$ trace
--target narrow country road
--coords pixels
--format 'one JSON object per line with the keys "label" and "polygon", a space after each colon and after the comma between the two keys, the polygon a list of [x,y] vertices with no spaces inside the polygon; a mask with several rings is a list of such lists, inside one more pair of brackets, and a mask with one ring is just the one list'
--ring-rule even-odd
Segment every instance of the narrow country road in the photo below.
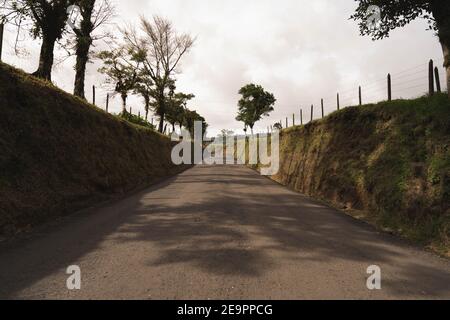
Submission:
{"label": "narrow country road", "polygon": [[[293,192],[242,166],[197,166],[177,176],[121,201],[74,215],[55,225],[41,228],[29,238],[2,244],[0,248],[0,298],[49,299],[305,299],[369,299],[450,298],[450,262],[410,245],[394,237],[377,232],[372,228],[320,203]],[[82,276],[82,288],[78,291],[67,291],[65,269],[71,265],[80,265]],[[382,290],[370,291],[366,288],[367,268],[371,265],[378,265],[382,271]]]}

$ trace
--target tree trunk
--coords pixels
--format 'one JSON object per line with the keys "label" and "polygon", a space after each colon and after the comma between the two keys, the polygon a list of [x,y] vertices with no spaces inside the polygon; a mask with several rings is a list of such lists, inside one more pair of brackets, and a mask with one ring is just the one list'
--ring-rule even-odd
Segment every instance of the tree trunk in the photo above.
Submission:
{"label": "tree trunk", "polygon": [[146,102],[145,109],[145,121],[149,121],[148,120],[149,106]]}
{"label": "tree trunk", "polygon": [[446,77],[447,89],[449,98],[450,100],[450,45],[448,44],[441,43],[443,49],[444,61],[444,66],[446,70]]}
{"label": "tree trunk", "polygon": [[164,131],[164,124],[165,114],[163,111],[160,116],[159,131],[161,133],[165,132]]}
{"label": "tree trunk", "polygon": [[92,41],[91,36],[83,37],[77,39],[76,60],[76,72],[74,88],[74,95],[85,99],[85,81],[86,67],[89,57],[89,52]]}
{"label": "tree trunk", "polygon": [[125,114],[127,113],[126,107],[127,95],[126,93],[122,93],[121,96],[122,100],[122,104],[123,110],[122,108],[122,113]]}
{"label": "tree trunk", "polygon": [[39,62],[39,66],[36,72],[32,75],[51,81],[51,74],[54,61],[54,50],[56,39],[56,37],[47,35],[44,34],[42,43],[41,48]]}
{"label": "tree trunk", "polygon": [[450,19],[448,18],[450,15],[450,6],[448,1],[437,0],[433,0],[431,3],[431,8],[436,24],[438,31],[438,36],[443,50],[444,62],[444,66],[446,70],[446,76],[447,90],[450,99]]}

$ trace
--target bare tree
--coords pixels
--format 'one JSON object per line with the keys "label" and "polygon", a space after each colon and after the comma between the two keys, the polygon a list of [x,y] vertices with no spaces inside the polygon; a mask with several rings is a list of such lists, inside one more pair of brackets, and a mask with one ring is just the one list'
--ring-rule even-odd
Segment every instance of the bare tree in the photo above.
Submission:
{"label": "bare tree", "polygon": [[171,22],[161,17],[155,16],[151,21],[141,16],[141,23],[140,34],[133,28],[128,28],[123,31],[129,49],[136,52],[145,52],[142,62],[144,70],[152,80],[155,87],[154,98],[157,105],[156,112],[160,119],[159,127],[159,131],[163,133],[164,127],[164,121],[167,109],[167,92],[176,72],[182,57],[190,50],[193,45],[194,41],[190,35],[184,34],[178,34],[174,29]]}

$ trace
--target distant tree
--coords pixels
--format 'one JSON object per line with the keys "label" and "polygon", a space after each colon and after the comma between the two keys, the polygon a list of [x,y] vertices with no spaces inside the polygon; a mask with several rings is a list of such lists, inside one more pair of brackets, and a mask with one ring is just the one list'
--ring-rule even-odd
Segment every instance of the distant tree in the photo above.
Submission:
{"label": "distant tree", "polygon": [[155,104],[152,104],[152,97],[153,97],[155,93],[154,84],[152,80],[149,76],[144,73],[141,72],[138,77],[138,79],[135,84],[134,89],[133,88],[134,93],[139,95],[144,99],[145,119],[147,122],[150,108],[150,107]]}
{"label": "distant tree", "polygon": [[119,46],[108,51],[102,51],[96,56],[103,61],[103,66],[98,70],[107,76],[107,83],[114,85],[114,91],[121,95],[123,109],[122,113],[127,113],[126,106],[128,93],[134,89],[138,80],[138,72],[142,58],[139,52],[127,52],[124,48]]}
{"label": "distant tree", "polygon": [[75,71],[76,71],[74,87],[74,95],[85,98],[85,81],[86,67],[90,57],[90,51],[94,41],[110,36],[107,32],[103,31],[99,32],[94,32],[104,25],[114,16],[114,8],[112,4],[109,0],[75,0],[75,4],[80,8],[81,19],[79,25],[74,25],[73,30],[75,34],[75,39],[69,39],[69,46],[73,41],[76,54],[76,62]]}
{"label": "distant tree", "polygon": [[208,126],[205,119],[195,111],[192,111],[188,109],[186,109],[184,119],[183,126],[190,132],[191,136],[194,136],[195,122],[202,122],[203,134],[205,136]]}
{"label": "distant tree", "polygon": [[237,104],[239,108],[238,113],[236,120],[244,123],[245,127],[250,127],[253,135],[253,129],[255,124],[262,119],[263,116],[268,116],[274,109],[274,105],[276,101],[274,95],[270,93],[265,91],[262,86],[257,85],[253,84],[249,84],[240,89],[239,93],[242,97]]}
{"label": "distant tree", "polygon": [[[67,10],[70,5],[74,4],[74,0],[3,0],[0,7],[1,13],[9,21],[16,24],[19,28],[19,32],[21,27],[25,27],[29,28],[31,35],[35,38],[42,38],[42,42],[39,60],[39,66],[34,75],[51,81],[51,74],[54,61],[54,51],[56,42],[61,39],[66,29],[66,24],[68,16]],[[28,25],[26,21],[32,21]]]}
{"label": "distant tree", "polygon": [[[417,18],[423,18],[427,19],[431,30],[435,31],[442,46],[444,58],[444,66],[446,70],[448,88],[450,89],[450,1],[446,0],[371,0],[355,0],[359,3],[355,14],[351,16],[351,19],[358,21],[361,35],[367,35],[372,36],[373,40],[382,39],[389,36],[390,32],[399,27],[403,27]],[[373,12],[369,9],[371,5],[377,5],[381,10],[381,20],[377,23],[372,23]]]}
{"label": "distant tree", "polygon": [[219,135],[219,137],[220,137],[227,138],[225,137],[233,136],[235,134],[234,131],[226,129],[222,129]]}
{"label": "distant tree", "polygon": [[180,127],[180,131],[181,130],[183,123],[185,117],[186,111],[187,102],[195,97],[193,94],[176,93],[173,91],[169,96],[167,103],[167,112],[166,117],[167,121],[172,125],[173,132],[177,123]]}
{"label": "distant tree", "polygon": [[129,49],[138,52],[145,52],[142,61],[143,67],[154,82],[155,90],[154,98],[157,105],[157,114],[160,118],[159,131],[163,133],[165,117],[167,110],[167,95],[180,62],[183,57],[193,46],[194,40],[188,34],[178,34],[174,29],[171,22],[160,17],[155,16],[152,21],[141,17],[141,27],[140,33],[131,27],[123,31]]}
{"label": "distant tree", "polygon": [[283,128],[282,124],[278,122],[274,124],[273,128],[277,130],[282,130]]}

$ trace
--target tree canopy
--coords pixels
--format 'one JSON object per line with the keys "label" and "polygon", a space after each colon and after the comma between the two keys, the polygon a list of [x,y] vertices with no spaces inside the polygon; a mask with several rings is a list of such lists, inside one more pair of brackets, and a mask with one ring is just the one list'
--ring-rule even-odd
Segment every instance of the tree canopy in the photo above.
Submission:
{"label": "tree canopy", "polygon": [[[435,31],[442,46],[444,58],[444,67],[446,68],[448,88],[450,85],[450,1],[446,0],[355,0],[359,3],[356,12],[350,18],[358,22],[361,35],[367,35],[372,37],[372,39],[377,40],[388,37],[391,31],[397,28],[405,26],[417,18],[423,18],[427,20],[429,25],[430,30]],[[374,8],[380,12],[374,13]],[[375,14],[380,16],[373,19]]]}
{"label": "tree canopy", "polygon": [[261,85],[249,84],[240,89],[239,93],[242,97],[238,103],[238,114],[236,120],[244,123],[245,127],[250,127],[253,133],[254,125],[259,121],[265,116],[269,116],[270,112],[274,111],[274,105],[276,100],[273,94],[266,91],[264,89]]}

